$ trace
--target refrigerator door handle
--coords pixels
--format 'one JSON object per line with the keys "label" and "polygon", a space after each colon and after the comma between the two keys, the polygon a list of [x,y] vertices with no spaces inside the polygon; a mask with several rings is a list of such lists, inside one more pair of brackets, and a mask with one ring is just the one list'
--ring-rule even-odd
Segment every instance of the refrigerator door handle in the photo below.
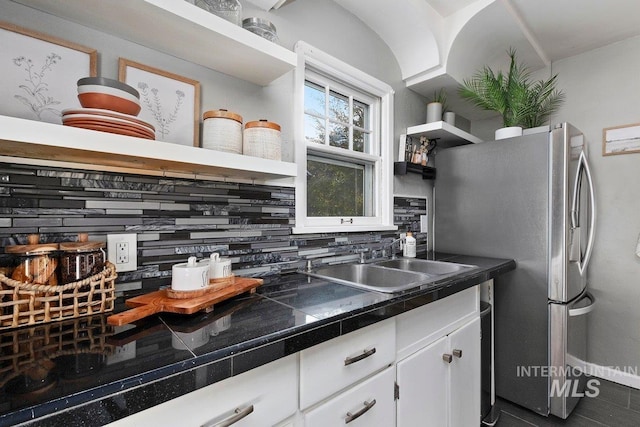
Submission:
{"label": "refrigerator door handle", "polygon": [[573,309],[569,309],[568,312],[570,317],[581,316],[590,313],[594,309],[596,301],[595,297],[591,293],[587,291],[584,296],[577,301],[572,304],[573,306],[586,298],[590,300],[590,304],[584,307]]}
{"label": "refrigerator door handle", "polygon": [[[595,231],[596,211],[595,190],[589,165],[584,150],[580,155],[578,168],[574,185],[573,199],[571,213],[571,219],[572,243],[570,253],[574,254],[569,256],[572,261],[577,261],[580,273],[584,274],[588,266],[593,248]],[[574,255],[580,250],[579,246],[579,206],[583,172],[587,182],[590,212],[589,213],[589,225],[588,238],[585,252],[583,257],[577,257]]]}

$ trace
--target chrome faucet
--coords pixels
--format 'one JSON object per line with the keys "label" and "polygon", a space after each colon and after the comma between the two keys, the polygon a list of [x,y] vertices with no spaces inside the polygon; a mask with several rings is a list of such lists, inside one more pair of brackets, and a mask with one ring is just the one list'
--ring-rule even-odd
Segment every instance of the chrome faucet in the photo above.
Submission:
{"label": "chrome faucet", "polygon": [[402,248],[402,242],[404,239],[404,237],[399,237],[388,244],[384,245],[383,250],[387,248],[387,247],[390,248],[391,252],[391,258],[392,260],[397,258],[394,249],[394,247],[396,243],[400,243],[399,248],[400,251]]}

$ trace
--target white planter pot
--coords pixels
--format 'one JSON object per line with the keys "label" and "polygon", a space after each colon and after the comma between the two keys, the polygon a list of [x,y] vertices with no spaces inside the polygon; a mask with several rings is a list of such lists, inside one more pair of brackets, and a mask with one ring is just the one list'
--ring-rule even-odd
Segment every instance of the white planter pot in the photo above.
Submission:
{"label": "white planter pot", "polygon": [[438,102],[433,102],[428,104],[427,105],[427,112],[426,123],[430,123],[440,121],[442,120],[442,104]]}
{"label": "white planter pot", "polygon": [[514,126],[510,127],[506,127],[498,129],[495,132],[495,138],[496,140],[508,138],[513,137],[522,136],[523,131],[521,127],[517,126]]}
{"label": "white planter pot", "polygon": [[445,112],[443,118],[443,120],[447,123],[453,125],[451,126],[455,126],[455,121],[456,117],[454,112]]}

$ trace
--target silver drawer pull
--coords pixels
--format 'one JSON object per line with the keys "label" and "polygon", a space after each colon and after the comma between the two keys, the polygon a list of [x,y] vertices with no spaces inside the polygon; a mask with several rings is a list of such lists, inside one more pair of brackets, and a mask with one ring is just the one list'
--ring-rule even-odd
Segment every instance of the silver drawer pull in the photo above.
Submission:
{"label": "silver drawer pull", "polygon": [[446,353],[442,355],[442,358],[445,362],[450,363],[452,362],[453,358],[454,357],[450,354],[446,354]]}
{"label": "silver drawer pull", "polygon": [[371,356],[376,353],[376,349],[375,347],[369,350],[366,350],[361,354],[357,356],[351,357],[347,357],[344,362],[344,365],[347,366],[351,364],[355,363],[368,357]]}
{"label": "silver drawer pull", "polygon": [[458,358],[462,358],[462,350],[458,349],[454,349],[452,352],[454,356]]}
{"label": "silver drawer pull", "polygon": [[203,424],[201,427],[227,427],[232,425],[243,419],[254,411],[254,407],[255,406],[251,405],[243,409],[236,408],[233,415],[219,422],[213,421],[209,421]]}
{"label": "silver drawer pull", "polygon": [[345,420],[345,424],[347,424],[353,421],[368,411],[376,404],[376,400],[374,398],[371,402],[365,401],[364,403],[364,407],[357,412],[353,414],[351,412],[347,412]]}

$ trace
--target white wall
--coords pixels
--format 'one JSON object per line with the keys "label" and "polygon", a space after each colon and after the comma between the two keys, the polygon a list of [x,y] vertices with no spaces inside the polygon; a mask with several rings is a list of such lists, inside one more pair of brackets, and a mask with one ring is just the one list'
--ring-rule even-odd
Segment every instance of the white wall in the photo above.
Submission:
{"label": "white wall", "polygon": [[566,92],[567,101],[556,117],[573,124],[584,132],[587,141],[596,189],[597,205],[597,227],[596,242],[589,274],[589,285],[598,302],[589,317],[589,361],[598,365],[640,368],[640,259],[634,255],[637,240],[640,233],[640,153],[611,156],[602,156],[602,136],[603,128],[640,122],[640,38],[633,38],[554,63],[553,72],[559,74],[558,86]]}

